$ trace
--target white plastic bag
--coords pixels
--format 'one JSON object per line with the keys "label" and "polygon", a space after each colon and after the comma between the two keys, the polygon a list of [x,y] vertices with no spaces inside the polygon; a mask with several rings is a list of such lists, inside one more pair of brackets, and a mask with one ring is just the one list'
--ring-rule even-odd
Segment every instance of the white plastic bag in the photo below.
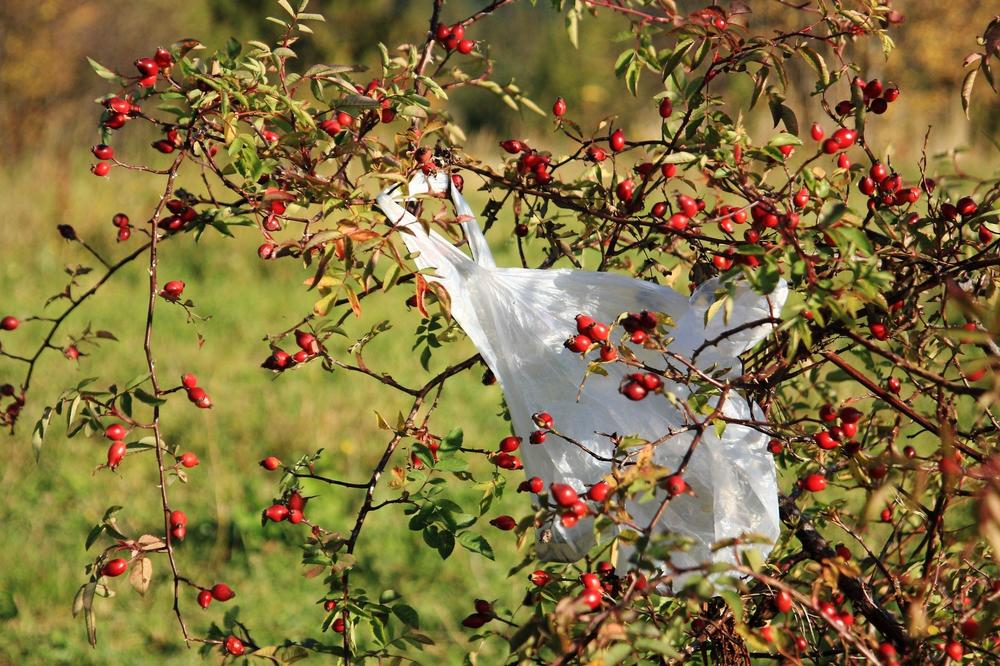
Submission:
{"label": "white plastic bag", "polygon": [[[705,326],[705,310],[712,304],[718,284],[714,279],[702,284],[689,299],[670,288],[616,274],[564,269],[497,268],[485,239],[467,202],[444,174],[428,179],[419,173],[410,181],[410,196],[449,190],[474,258],[470,258],[435,231],[428,234],[418,221],[395,200],[390,187],[376,201],[391,223],[407,228],[400,234],[420,269],[434,269],[427,279],[444,285],[451,298],[452,314],[475,345],[503,388],[515,434],[522,438],[521,452],[526,476],[570,485],[580,493],[609,474],[611,465],[554,436],[541,445],[529,445],[527,436],[536,429],[530,416],[540,410],[552,414],[557,428],[603,457],[611,457],[612,443],[599,433],[635,434],[651,441],[686,424],[681,412],[662,399],[626,400],[617,390],[627,368],[621,364],[608,364],[609,377],[592,376],[576,399],[586,362],[563,346],[581,312],[608,323],[625,311],[666,312],[676,324],[670,350],[689,359],[704,340],[725,339],[699,353],[695,365],[700,368],[729,368],[732,376],[742,372],[739,355],[773,330],[768,323],[720,336],[744,324],[779,315],[788,291],[783,281],[766,299],[744,285],[738,287],[728,320],[718,313]],[[712,427],[706,429],[683,476],[694,493],[672,498],[656,528],[689,536],[696,545],[671,555],[673,566],[686,567],[735,558],[732,547],[711,552],[712,543],[753,533],[773,543],[779,533],[776,475],[772,455],[766,451],[767,436],[751,427],[729,423],[720,438]],[[582,520],[569,530],[556,521],[549,542],[537,544],[536,551],[543,560],[575,561],[593,546],[592,521]],[[652,461],[673,471],[688,449],[693,435],[686,431],[657,446]],[[728,418],[762,420],[760,409],[732,391],[723,408]],[[627,509],[641,527],[653,520],[663,494],[652,501],[631,504]],[[664,367],[663,355],[639,349],[637,355],[653,367]],[[689,395],[688,387],[666,382],[664,388],[683,400]],[[619,568],[626,568],[629,549],[619,551]],[[766,558],[771,545],[752,545]]]}

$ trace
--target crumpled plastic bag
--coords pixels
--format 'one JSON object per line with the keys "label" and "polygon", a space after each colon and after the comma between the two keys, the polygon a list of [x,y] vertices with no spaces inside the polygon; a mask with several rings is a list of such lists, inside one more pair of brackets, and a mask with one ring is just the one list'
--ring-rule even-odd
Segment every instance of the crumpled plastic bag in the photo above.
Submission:
{"label": "crumpled plastic bag", "polygon": [[[608,323],[625,311],[665,312],[676,322],[670,350],[688,359],[707,340],[721,340],[698,353],[694,366],[706,370],[728,369],[728,377],[743,372],[739,355],[764,338],[773,328],[767,323],[723,334],[749,323],[779,315],[788,291],[783,281],[765,298],[738,282],[728,319],[720,312],[705,323],[706,310],[715,300],[718,280],[705,281],[689,298],[670,288],[616,274],[566,269],[497,268],[485,239],[468,204],[444,173],[429,179],[419,172],[409,183],[409,195],[449,192],[472,252],[472,259],[435,231],[429,232],[397,201],[393,186],[377,197],[377,204],[392,224],[406,227],[400,234],[420,269],[434,269],[426,278],[444,285],[451,298],[451,313],[475,345],[503,389],[515,434],[523,439],[520,452],[526,476],[570,485],[580,493],[609,474],[611,465],[552,435],[541,446],[528,444],[528,435],[536,429],[531,415],[542,410],[552,415],[557,429],[604,457],[611,457],[614,445],[602,433],[634,434],[653,441],[686,424],[681,411],[657,395],[635,403],[619,393],[619,383],[628,370],[621,364],[606,364],[609,377],[590,376],[578,398],[577,393],[587,365],[579,355],[563,347],[564,340],[575,331],[575,316],[581,312]],[[721,436],[707,426],[683,476],[693,492],[672,498],[654,530],[684,534],[694,545],[671,553],[670,564],[684,568],[720,561],[735,562],[734,547],[711,551],[714,543],[749,534],[769,540],[738,548],[756,548],[765,559],[779,533],[776,472],[765,434],[749,426],[729,422]],[[557,521],[535,547],[539,558],[550,561],[576,561],[594,544],[592,518],[567,529]],[[673,471],[688,450],[693,434],[683,431],[654,448],[653,462]],[[761,410],[733,390],[724,404],[724,414],[731,419],[763,421]],[[665,491],[651,500],[627,505],[636,525],[645,526],[654,518]],[[653,367],[664,367],[663,355],[632,346],[639,358]],[[666,381],[663,388],[684,401],[690,394],[689,387]],[[619,549],[619,569],[626,569],[631,546]]]}

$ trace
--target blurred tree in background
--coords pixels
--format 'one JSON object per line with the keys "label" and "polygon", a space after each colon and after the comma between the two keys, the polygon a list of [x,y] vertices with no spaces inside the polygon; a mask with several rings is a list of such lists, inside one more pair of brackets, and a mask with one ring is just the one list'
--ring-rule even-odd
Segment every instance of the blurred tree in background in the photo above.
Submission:
{"label": "blurred tree in background", "polygon": [[[169,44],[185,36],[216,44],[231,36],[242,39],[255,37],[272,4],[264,0],[211,0],[176,4],[167,13],[159,3],[138,3],[121,0],[44,0],[0,3],[0,135],[10,155],[31,147],[48,134],[68,142],[68,136],[94,132],[87,104],[102,88],[86,63],[88,56],[109,66],[127,69],[136,53],[152,43]],[[953,0],[945,12],[937,2],[896,2],[906,20],[894,30],[897,44],[907,56],[886,63],[877,44],[871,44],[861,61],[868,75],[895,82],[903,90],[912,113],[895,120],[887,135],[902,158],[913,157],[929,124],[934,126],[931,149],[963,145],[983,151],[1000,124],[999,113],[982,113],[970,124],[962,116],[957,91],[963,57],[976,48],[969,26],[986,25],[997,6],[975,0]],[[495,80],[514,80],[530,97],[545,100],[558,94],[566,98],[585,122],[620,112],[612,102],[622,86],[602,63],[614,58],[631,37],[613,16],[603,15],[580,24],[580,49],[573,49],[566,38],[563,18],[546,4],[534,8],[526,4],[507,9],[502,21],[485,23],[476,33],[498,57]],[[324,1],[315,7],[329,19],[303,47],[302,62],[371,63],[377,59],[377,43],[392,45],[413,39],[413,27],[424,23],[427,4],[410,0],[367,0],[355,2]],[[530,136],[548,132],[547,120],[528,111],[513,114],[486,90],[458,89],[450,106],[469,132],[485,132],[487,139],[515,132]],[[778,4],[762,3],[753,10],[754,29],[781,28],[793,17]],[[445,16],[465,16],[481,5],[473,0],[450,0],[445,6]],[[808,86],[791,86],[797,91],[796,108],[812,109]],[[996,97],[979,89],[976,103],[997,105]],[[766,109],[752,116],[762,131],[769,120]],[[694,10],[705,3],[688,1],[677,2],[682,11]],[[794,62],[792,72],[804,66]]]}

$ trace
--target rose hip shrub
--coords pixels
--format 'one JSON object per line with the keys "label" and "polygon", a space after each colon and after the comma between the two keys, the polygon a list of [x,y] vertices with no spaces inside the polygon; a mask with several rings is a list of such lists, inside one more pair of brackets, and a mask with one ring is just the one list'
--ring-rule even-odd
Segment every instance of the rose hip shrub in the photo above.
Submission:
{"label": "rose hip shrub", "polygon": [[[633,134],[611,115],[594,125],[576,121],[571,91],[551,91],[552,146],[511,136],[485,155],[466,154],[463,132],[447,112],[450,91],[474,85],[496,94],[498,103],[545,114],[513,84],[494,81],[489,45],[476,38],[479,21],[500,19],[509,0],[496,0],[469,16],[451,16],[441,0],[429,3],[429,25],[412,27],[413,43],[381,47],[382,61],[363,66],[299,63],[295,46],[323,23],[321,16],[279,0],[277,41],[232,41],[215,53],[191,39],[138,56],[133,71],[115,72],[92,63],[109,88],[101,103],[92,171],[99,178],[134,169],[162,182],[162,195],[146,212],[115,215],[109,230],[121,244],[118,256],[104,259],[67,223],[57,229],[100,263],[72,271],[66,292],[42,316],[3,316],[0,355],[19,380],[2,386],[3,423],[12,430],[30,412],[37,452],[54,418],[65,419],[69,437],[105,438],[98,475],[155,466],[163,527],[148,534],[122,533],[113,505],[85,539],[92,557],[72,606],[96,641],[95,600],[123,587],[122,576],[140,593],[165,569],[181,641],[211,652],[289,662],[316,652],[353,662],[414,655],[439,638],[420,631],[419,600],[356,587],[355,554],[392,535],[364,538],[367,517],[389,510],[445,559],[459,547],[490,560],[499,549],[522,551],[509,584],[524,588],[523,606],[507,608],[454,591],[454,604],[466,604],[470,654],[485,641],[507,646],[511,661],[550,663],[856,663],[987,663],[999,658],[1000,462],[993,403],[998,394],[996,205],[1000,181],[960,171],[950,158],[898,164],[878,141],[880,127],[905,111],[906,91],[859,70],[851,55],[875,41],[889,58],[901,12],[878,2],[781,3],[798,29],[754,32],[752,10],[740,1],[680,14],[669,1],[557,0],[575,47],[579,23],[598,13],[620,20],[627,47],[612,64],[625,89],[607,113],[642,108],[656,130]],[[625,501],[662,487],[667,502],[693,501],[683,471],[651,463],[653,443],[618,432],[605,480],[587,489],[522,478],[519,448],[567,444],[541,403],[529,441],[472,442],[433,415],[450,378],[469,371],[494,381],[478,356],[454,359],[448,294],[415,272],[397,231],[372,205],[376,192],[417,172],[446,172],[459,189],[478,190],[489,236],[513,238],[524,266],[606,269],[681,287],[721,274],[724,286],[741,277],[765,294],[784,278],[793,292],[772,336],[744,357],[745,373],[734,378],[641,365],[631,351],[641,346],[668,355],[669,323],[657,313],[624,313],[615,321],[597,322],[583,311],[560,353],[579,354],[581,380],[615,362],[632,366],[620,400],[665,401],[663,377],[695,388],[682,407],[694,432],[728,425],[715,405],[737,390],[761,404],[768,420],[749,424],[765,432],[781,474],[783,535],[769,558],[681,570],[651,564],[685,541],[631,521]],[[200,519],[172,501],[168,488],[200,465],[198,452],[167,443],[174,420],[211,417],[212,389],[191,372],[170,378],[157,371],[157,313],[173,306],[198,319],[192,296],[209,285],[186,284],[158,271],[158,259],[184,234],[257,236],[257,262],[300,262],[317,301],[291,329],[267,331],[260,373],[296,373],[306,366],[356,374],[411,402],[398,419],[381,419],[383,454],[366,479],[340,479],[318,452],[303,450],[297,460],[264,457],[257,472],[274,478],[275,497],[260,518],[298,532],[326,617],[313,637],[266,645],[234,614],[202,616],[238,594],[224,581],[202,580],[182,549],[188,528]],[[72,359],[114,333],[88,326],[65,337],[75,311],[133,261],[149,265],[143,376],[84,380],[47,407],[31,402],[37,360],[52,350]],[[373,320],[362,339],[347,339],[341,324],[392,290],[424,317],[411,343],[425,369],[432,353],[450,361],[418,387],[402,384],[365,349],[377,335],[406,335]],[[594,515],[600,542],[586,559],[570,564],[537,562],[531,544],[557,520],[567,527]],[[354,498],[357,514],[339,531],[311,520],[303,478]],[[784,102],[789,67],[809,67],[821,117],[803,118]],[[954,102],[967,108],[977,72],[992,85],[996,26],[987,29]],[[461,244],[451,208],[425,201],[422,220]],[[761,140],[750,136],[742,120],[746,109],[766,104],[775,129]],[[118,138],[137,126],[154,127],[158,136],[146,153],[120,150]],[[522,494],[519,515],[497,515],[492,502],[511,489]],[[478,506],[460,506],[451,496],[464,483],[483,495]],[[726,317],[733,301],[723,286],[707,316]],[[619,540],[637,546],[631,561],[616,561]],[[198,188],[176,188],[178,175],[188,173]]]}

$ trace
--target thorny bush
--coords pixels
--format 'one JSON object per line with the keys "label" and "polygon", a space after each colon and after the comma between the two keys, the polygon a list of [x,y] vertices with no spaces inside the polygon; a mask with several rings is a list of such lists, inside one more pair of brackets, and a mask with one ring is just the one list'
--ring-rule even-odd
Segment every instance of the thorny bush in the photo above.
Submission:
{"label": "thorny bush", "polygon": [[[516,0],[496,0],[468,17],[447,16],[443,0],[430,1],[428,27],[413,26],[414,42],[387,48],[372,67],[299,63],[294,48],[323,18],[281,0],[276,43],[231,41],[216,53],[189,39],[136,60],[134,73],[92,66],[107,82],[92,172],[99,178],[134,169],[162,182],[162,195],[138,220],[119,213],[113,220],[123,256],[105,260],[67,223],[58,231],[100,260],[97,269],[77,268],[65,290],[47,305],[62,312],[2,321],[3,360],[24,370],[17,383],[3,385],[3,421],[12,431],[30,402],[38,359],[53,350],[75,360],[81,347],[114,335],[87,327],[57,345],[74,312],[131,261],[149,263],[144,376],[80,383],[41,411],[32,437],[37,450],[56,415],[65,418],[69,436],[107,437],[110,470],[155,465],[163,526],[153,534],[122,534],[113,506],[86,539],[88,548],[101,544],[73,604],[96,641],[94,606],[125,574],[139,592],[151,583],[154,561],[167,565],[182,640],[231,656],[259,656],[283,664],[320,651],[347,661],[397,659],[434,641],[419,629],[418,603],[356,588],[355,555],[372,511],[397,511],[446,559],[457,545],[492,560],[494,550],[522,548],[524,559],[510,574],[525,588],[523,607],[505,608],[469,598],[468,633],[507,645],[511,662],[672,663],[898,663],[993,662],[1000,646],[1000,454],[993,406],[1000,392],[996,222],[999,181],[960,172],[952,154],[897,165],[877,144],[878,130],[905,106],[905,90],[866,76],[851,60],[857,45],[876,39],[889,58],[900,12],[876,0],[778,1],[799,27],[757,35],[748,2],[680,14],[669,0],[553,0],[576,47],[578,25],[594,14],[614,15],[631,41],[613,66],[624,86],[661,129],[641,137],[626,133],[613,115],[586,128],[573,120],[573,105],[558,97],[550,113],[563,153],[511,137],[487,155],[468,155],[463,131],[448,114],[448,94],[459,87],[478,86],[513,108],[544,114],[515,84],[495,81],[488,45],[476,40],[476,28]],[[481,190],[489,236],[513,236],[521,257],[544,257],[536,267],[587,266],[669,284],[697,284],[714,275],[744,278],[763,294],[784,277],[792,294],[773,335],[746,355],[743,375],[725,380],[702,373],[685,408],[693,428],[726,428],[710,401],[739,390],[766,409],[765,429],[783,480],[780,502],[784,532],[767,563],[748,556],[738,565],[696,567],[671,591],[678,570],[652,568],[649,555],[684,545],[675,536],[634,529],[620,507],[659,485],[677,502],[688,498],[682,471],[652,465],[647,442],[621,434],[604,485],[574,489],[570,509],[537,478],[519,484],[537,500],[518,517],[494,515],[491,504],[517,475],[519,441],[469,445],[461,432],[431,418],[448,380],[460,373],[484,371],[478,356],[456,361],[421,386],[405,386],[365,354],[366,344],[388,330],[376,321],[360,340],[343,341],[346,317],[365,318],[365,301],[405,289],[425,321],[416,334],[425,354],[447,355],[456,335],[446,293],[414,271],[396,230],[372,205],[375,192],[418,171],[448,173],[457,186]],[[307,366],[362,375],[413,400],[397,423],[384,421],[384,452],[367,480],[333,479],[316,452],[288,462],[269,456],[260,465],[277,476],[277,498],[261,519],[301,526],[306,565],[328,573],[316,586],[328,615],[314,638],[263,646],[234,613],[206,628],[189,611],[227,602],[236,594],[228,585],[189,576],[182,546],[190,517],[170,500],[169,488],[200,463],[196,454],[172,443],[170,421],[192,405],[209,410],[213,400],[194,374],[169,379],[156,372],[156,312],[173,305],[196,317],[183,283],[160,276],[157,259],[183,234],[259,235],[259,260],[300,262],[319,298],[294,328],[267,333],[262,372],[285,373]],[[606,363],[629,363],[633,346],[662,350],[670,335],[651,313],[624,315],[616,322],[585,323],[560,353],[580,353],[581,378]],[[622,528],[577,564],[538,563],[524,536],[582,512]],[[357,499],[357,516],[341,531],[312,522],[299,483],[307,477]],[[1000,29],[994,20],[969,58],[959,98],[966,111],[977,76],[991,85]],[[823,117],[803,121],[783,100],[793,62],[809,66]],[[752,92],[743,107],[767,104],[776,128],[765,142],[753,141],[731,99],[742,83]],[[114,138],[138,125],[156,127],[151,157],[116,153]],[[623,399],[666,400],[655,372],[622,385]],[[449,497],[449,486],[480,483],[489,490],[473,514]],[[459,227],[442,205],[423,220],[461,244]],[[637,544],[632,563],[613,563],[617,539]],[[494,463],[492,475],[475,479],[468,462],[480,456]],[[723,288],[708,316],[725,316],[732,302]],[[540,415],[538,440],[561,428]],[[192,189],[174,187],[189,172]]]}

